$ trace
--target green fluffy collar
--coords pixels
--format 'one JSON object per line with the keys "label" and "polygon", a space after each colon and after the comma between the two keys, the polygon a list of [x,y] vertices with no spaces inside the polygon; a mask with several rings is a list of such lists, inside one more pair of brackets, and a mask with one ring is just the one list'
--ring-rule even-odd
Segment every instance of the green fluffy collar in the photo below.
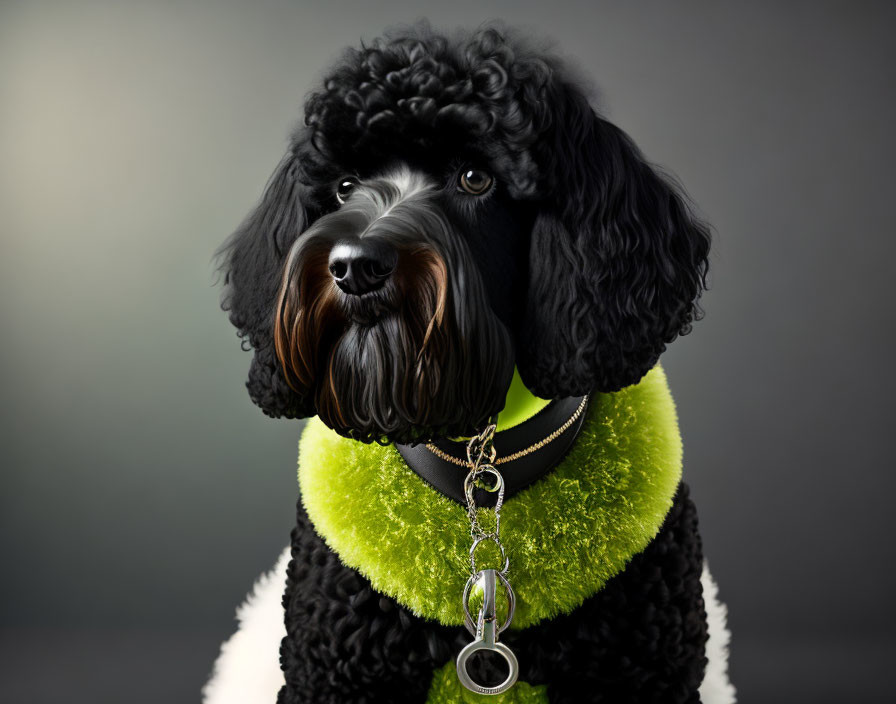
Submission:
{"label": "green fluffy collar", "polygon": [[[518,601],[513,628],[523,628],[573,609],[597,591],[656,535],[670,506],[681,475],[681,444],[674,405],[663,370],[657,366],[638,384],[612,394],[594,394],[579,437],[564,460],[551,473],[508,501],[502,512],[502,538],[511,561],[509,577]],[[363,573],[377,590],[390,596],[418,614],[450,626],[463,624],[460,594],[468,577],[469,523],[464,507],[437,492],[410,470],[394,447],[365,444],[340,437],[316,418],[308,422],[299,445],[299,480],[303,503],[317,531],[344,564]],[[488,558],[477,550],[477,562],[488,567]]]}

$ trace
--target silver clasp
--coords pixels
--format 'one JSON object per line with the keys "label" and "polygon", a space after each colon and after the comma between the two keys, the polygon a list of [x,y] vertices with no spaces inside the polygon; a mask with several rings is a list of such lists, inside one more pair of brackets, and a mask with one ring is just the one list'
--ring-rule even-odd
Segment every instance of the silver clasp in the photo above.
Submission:
{"label": "silver clasp", "polygon": [[[465,587],[463,599],[466,626],[474,634],[475,640],[462,649],[457,659],[457,672],[459,680],[467,689],[480,694],[490,695],[499,694],[507,690],[516,682],[519,672],[519,666],[516,656],[505,644],[498,642],[498,636],[510,625],[515,607],[515,597],[507,579],[499,572],[493,569],[485,569],[471,576]],[[496,652],[503,656],[508,665],[509,671],[507,678],[500,685],[489,687],[479,684],[472,679],[465,668],[468,660],[476,651],[485,650]],[[508,615],[504,624],[497,624],[496,603],[496,592],[498,579],[506,590],[508,601]],[[474,631],[472,618],[469,609],[469,597],[474,583],[481,585],[483,592],[483,602],[479,612]]]}

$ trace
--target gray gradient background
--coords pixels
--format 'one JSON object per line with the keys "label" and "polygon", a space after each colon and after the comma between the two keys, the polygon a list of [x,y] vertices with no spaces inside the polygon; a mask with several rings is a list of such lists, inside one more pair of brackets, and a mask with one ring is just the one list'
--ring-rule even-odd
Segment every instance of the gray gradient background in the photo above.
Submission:
{"label": "gray gradient background", "polygon": [[341,47],[378,34],[386,25],[424,15],[449,28],[500,16],[551,36],[595,78],[610,117],[631,134],[650,159],[676,172],[716,231],[706,319],[663,357],[681,416],[688,479],[698,502],[707,554],[731,610],[733,675],[743,702],[880,702],[893,692],[888,676],[896,660],[893,552],[893,263],[896,250],[894,195],[894,5],[883,3],[653,3],[473,2],[456,0],[435,3],[130,3],[114,2],[4,3],[0,8],[0,291],[2,387],[0,525],[0,702],[194,702],[243,592],[284,546],[294,517],[297,423],[267,419],[251,405],[242,385],[249,362],[219,307],[209,256],[253,205],[282,153],[306,92]]}

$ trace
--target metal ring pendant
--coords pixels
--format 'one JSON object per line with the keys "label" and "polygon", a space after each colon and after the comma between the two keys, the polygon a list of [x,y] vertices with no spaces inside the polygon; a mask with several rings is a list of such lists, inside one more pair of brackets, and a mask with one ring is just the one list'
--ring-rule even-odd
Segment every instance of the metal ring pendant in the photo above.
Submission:
{"label": "metal ring pendant", "polygon": [[[493,569],[487,569],[471,576],[465,587],[463,601],[465,616],[465,624],[474,635],[474,641],[463,648],[458,656],[456,666],[458,678],[462,685],[473,692],[486,695],[496,695],[508,690],[517,680],[519,673],[519,666],[516,656],[505,644],[498,642],[498,635],[509,626],[512,620],[515,607],[515,597],[506,578],[499,572]],[[467,662],[472,655],[480,651],[496,652],[504,658],[508,666],[508,674],[503,682],[495,686],[486,686],[474,681],[467,671]],[[483,602],[474,630],[468,602],[472,585],[481,581],[483,589]],[[496,588],[498,580],[505,587],[508,600],[508,613],[506,621],[500,627],[497,622],[496,595]]]}
{"label": "metal ring pendant", "polygon": [[[486,695],[493,695],[502,693],[509,689],[517,680],[519,673],[519,667],[517,659],[513,652],[503,643],[489,643],[485,640],[475,640],[462,649],[457,659],[457,675],[462,685],[474,692]],[[503,656],[508,665],[509,671],[508,675],[504,681],[498,685],[490,687],[479,684],[472,679],[466,669],[466,663],[471,656],[481,650],[485,650],[498,653]]]}

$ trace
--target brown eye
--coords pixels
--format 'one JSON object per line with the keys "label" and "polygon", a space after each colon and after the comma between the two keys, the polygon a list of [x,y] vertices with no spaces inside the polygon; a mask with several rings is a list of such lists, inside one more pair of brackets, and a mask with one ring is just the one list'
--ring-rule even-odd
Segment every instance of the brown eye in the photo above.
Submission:
{"label": "brown eye", "polygon": [[340,204],[344,204],[353,190],[358,184],[359,182],[357,178],[351,176],[340,179],[336,189],[336,197]]}
{"label": "brown eye", "polygon": [[482,195],[492,187],[493,179],[490,174],[482,170],[476,169],[471,169],[462,173],[459,180],[459,189],[473,195]]}

